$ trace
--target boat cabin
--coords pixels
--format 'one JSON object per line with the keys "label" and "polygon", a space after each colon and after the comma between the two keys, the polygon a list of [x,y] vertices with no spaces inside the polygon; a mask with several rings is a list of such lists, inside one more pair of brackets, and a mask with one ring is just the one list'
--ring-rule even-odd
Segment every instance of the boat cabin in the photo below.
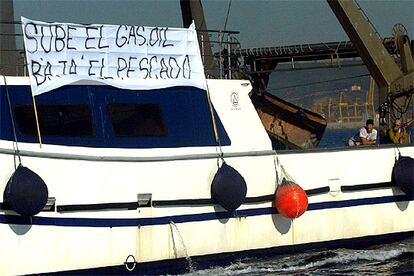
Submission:
{"label": "boat cabin", "polygon": [[[36,103],[42,140],[46,144],[93,147],[122,148],[159,148],[216,146],[213,127],[206,92],[200,89],[192,87],[176,87],[146,91],[139,91],[127,90],[105,85],[67,85],[36,97]],[[1,85],[0,90],[0,109],[2,121],[0,128],[0,139],[14,141],[13,127],[15,127],[17,142],[39,143],[32,97],[29,85]],[[230,145],[231,141],[219,117],[215,111],[216,121],[220,139],[221,145]],[[12,110],[13,117],[11,120],[9,108]]]}

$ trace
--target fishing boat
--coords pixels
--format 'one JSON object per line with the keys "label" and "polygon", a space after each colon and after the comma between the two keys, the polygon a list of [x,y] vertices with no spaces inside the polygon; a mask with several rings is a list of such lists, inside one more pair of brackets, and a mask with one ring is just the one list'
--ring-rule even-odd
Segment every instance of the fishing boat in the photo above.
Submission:
{"label": "fishing boat", "polygon": [[[36,97],[43,132],[43,147],[38,146],[28,78],[15,78],[1,82],[2,121],[0,154],[2,190],[6,191],[8,183],[19,165],[36,173],[48,187],[47,202],[39,213],[33,216],[22,216],[10,207],[21,203],[3,201],[0,217],[1,273],[5,275],[56,272],[85,273],[132,273],[141,274],[188,272],[188,259],[198,270],[212,264],[227,263],[246,256],[259,256],[321,247],[352,246],[413,236],[414,199],[391,182],[393,167],[400,155],[414,157],[414,147],[410,145],[396,147],[391,145],[342,149],[322,149],[276,152],[248,95],[252,86],[246,81],[208,80],[209,89],[216,116],[222,151],[215,143],[206,93],[194,88],[174,88],[149,91],[126,91],[104,85],[70,85]],[[275,206],[275,191],[284,178],[295,180],[306,192],[309,204],[306,213],[293,220],[280,215]],[[228,190],[220,194],[224,203],[241,197],[242,203],[236,210],[228,211],[212,197],[212,184],[223,162],[235,169],[245,181],[247,190],[244,197],[237,191]],[[14,142],[8,104],[10,102],[15,118],[17,143]],[[25,192],[20,200],[29,201],[35,187]],[[239,95],[237,109],[230,100],[232,92]],[[145,111],[150,116],[142,121],[136,118]]]}
{"label": "fishing boat", "polygon": [[[155,82],[138,81],[145,87],[132,89],[116,73],[105,75],[97,82],[97,76],[89,73],[90,79],[65,82],[63,75],[74,76],[68,67],[67,74],[42,76],[48,85],[48,91],[40,91],[43,83],[36,81],[34,66],[30,77],[0,77],[0,108],[1,114],[0,137],[0,188],[3,192],[0,208],[0,275],[61,273],[76,274],[155,274],[178,273],[229,263],[248,256],[262,256],[325,247],[354,247],[412,237],[414,230],[413,163],[414,145],[381,145],[343,148],[276,151],[251,97],[252,86],[249,81],[208,79],[204,82],[189,82],[186,54],[181,61],[184,84],[160,86],[162,65],[150,73],[159,77]],[[22,28],[45,27],[57,30],[61,26],[68,30],[72,27],[97,33],[89,42],[99,43],[101,34],[111,29],[122,30],[123,26],[81,25],[39,22],[25,19]],[[100,64],[85,71],[104,74],[112,70],[125,75],[136,67],[126,67],[118,60],[118,67],[99,72]],[[167,37],[168,29],[145,27],[147,35],[153,33]],[[75,51],[64,54],[83,60],[87,58]],[[160,48],[174,40],[157,40]],[[31,54],[33,44],[25,44],[28,58]],[[44,60],[57,61],[44,53],[39,53]],[[194,34],[194,29],[169,31],[181,32]],[[136,35],[144,29],[131,27]],[[120,83],[113,83],[110,77],[119,78]],[[33,29],[25,34],[28,38],[35,33]],[[189,39],[186,45],[192,45],[196,40]],[[33,65],[36,55],[28,63]],[[191,49],[200,49],[197,44]]]}

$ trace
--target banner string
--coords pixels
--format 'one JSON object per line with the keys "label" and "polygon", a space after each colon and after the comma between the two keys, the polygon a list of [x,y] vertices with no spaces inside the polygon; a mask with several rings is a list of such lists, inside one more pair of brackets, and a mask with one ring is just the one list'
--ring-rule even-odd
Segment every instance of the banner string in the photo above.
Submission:
{"label": "banner string", "polygon": [[20,152],[19,150],[17,137],[15,124],[12,109],[11,102],[9,94],[8,87],[7,83],[6,78],[3,74],[2,76],[4,80],[5,87],[7,99],[8,104],[9,114],[11,121],[14,139],[15,145],[15,151],[18,157],[19,164],[22,164],[21,159]]}
{"label": "banner string", "polygon": [[206,80],[207,94],[207,96],[210,112],[213,128],[214,133],[216,142],[218,145],[220,154],[220,158],[224,161],[223,156],[224,155],[222,149],[221,141],[219,135],[217,125],[215,118],[214,111],[210,96],[209,88]]}

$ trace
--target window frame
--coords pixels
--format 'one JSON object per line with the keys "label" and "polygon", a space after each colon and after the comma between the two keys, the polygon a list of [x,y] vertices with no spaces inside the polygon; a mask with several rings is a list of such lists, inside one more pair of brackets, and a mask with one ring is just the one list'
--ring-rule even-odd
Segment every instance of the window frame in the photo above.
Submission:
{"label": "window frame", "polygon": [[[54,137],[82,138],[96,137],[96,130],[95,121],[93,117],[93,110],[89,104],[41,104],[36,106],[37,112],[39,120],[39,125],[41,136]],[[62,109],[65,115],[75,112],[75,107],[82,107],[81,111],[84,116],[84,113],[88,113],[88,117],[82,116],[77,117],[80,118],[86,118],[80,121],[86,121],[88,125],[87,131],[71,134],[63,132],[57,133],[51,133],[46,131],[51,127],[45,127],[43,119],[41,113],[43,112],[42,109],[51,107],[57,109],[57,112]],[[13,113],[20,135],[27,136],[37,136],[36,116],[34,112],[33,104],[17,104],[13,106]],[[33,119],[33,126],[23,127],[22,124],[22,120],[31,121],[26,119]],[[59,125],[59,130],[65,129],[65,121]],[[24,114],[20,115],[18,109],[22,108]],[[28,113],[33,112],[33,116],[28,117],[24,115],[30,114]],[[29,129],[34,129],[34,131],[26,131]],[[50,113],[56,112],[55,110],[51,110]],[[23,118],[20,118],[21,115]]]}
{"label": "window frame", "polygon": [[[164,114],[161,104],[155,103],[106,103],[107,113],[109,117],[109,122],[112,129],[112,136],[119,138],[143,138],[147,137],[160,138],[169,136],[167,120],[166,122]],[[151,109],[152,115],[149,119],[147,116],[147,120],[153,119],[157,123],[157,129],[153,129],[153,131],[146,134],[132,134],[134,133],[127,134],[125,130],[129,128],[120,129],[120,126],[115,126],[114,115],[115,110],[112,109],[116,108],[120,108],[123,107],[127,107],[134,108],[134,112],[139,108],[144,108],[140,112],[142,113]],[[141,126],[142,130],[136,130],[136,132],[145,132],[146,129],[145,126]],[[120,110],[118,109],[118,113]]]}

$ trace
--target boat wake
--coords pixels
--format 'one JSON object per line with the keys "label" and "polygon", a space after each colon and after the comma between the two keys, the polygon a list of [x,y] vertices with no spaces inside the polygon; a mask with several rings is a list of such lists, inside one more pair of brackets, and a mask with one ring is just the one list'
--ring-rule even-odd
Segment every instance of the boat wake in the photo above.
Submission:
{"label": "boat wake", "polygon": [[361,261],[369,261],[371,266],[376,263],[379,264],[382,262],[399,257],[406,253],[410,253],[413,254],[414,252],[407,249],[394,249],[389,251],[378,250],[344,251],[333,254],[334,256],[325,258],[322,256],[318,261],[315,257],[311,257],[308,259],[313,259],[314,261],[305,260],[301,265],[294,265],[286,267],[287,265],[283,268],[279,269],[279,271],[294,272],[307,271],[319,268],[334,268],[337,266],[341,267],[345,265],[353,263],[357,263]]}
{"label": "boat wake", "polygon": [[411,239],[403,242],[380,246],[373,248],[361,250],[341,249],[332,250],[312,251],[295,254],[283,255],[271,258],[253,259],[244,259],[238,262],[225,267],[216,267],[209,269],[196,271],[186,275],[265,275],[274,274],[278,275],[295,274],[324,274],[328,273],[331,275],[355,275],[355,273],[362,273],[366,275],[377,275],[379,271],[386,274],[403,273],[410,273],[414,272],[414,241]]}

